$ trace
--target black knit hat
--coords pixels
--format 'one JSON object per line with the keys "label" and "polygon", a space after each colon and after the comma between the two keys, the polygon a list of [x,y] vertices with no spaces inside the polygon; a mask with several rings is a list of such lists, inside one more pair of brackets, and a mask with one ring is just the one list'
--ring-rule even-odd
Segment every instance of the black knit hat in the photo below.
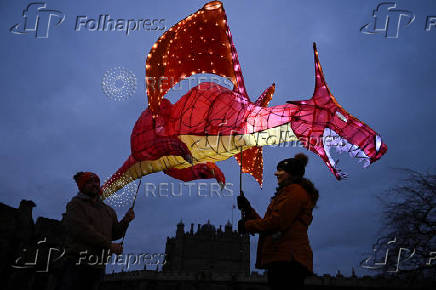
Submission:
{"label": "black knit hat", "polygon": [[281,169],[285,171],[293,176],[298,177],[303,177],[305,173],[305,165],[306,167],[308,161],[308,157],[304,154],[303,153],[299,153],[294,156],[294,158],[291,158],[285,159],[279,162],[277,166],[277,169]]}

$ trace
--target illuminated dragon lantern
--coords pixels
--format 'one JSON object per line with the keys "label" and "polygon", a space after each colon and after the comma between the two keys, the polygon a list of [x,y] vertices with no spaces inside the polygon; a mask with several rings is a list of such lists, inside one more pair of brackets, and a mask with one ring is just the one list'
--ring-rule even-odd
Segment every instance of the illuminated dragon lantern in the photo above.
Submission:
{"label": "illuminated dragon lantern", "polygon": [[[237,54],[227,22],[226,15],[221,2],[215,0],[179,22],[163,34],[153,46],[146,60],[146,78],[148,107],[137,120],[131,135],[131,154],[122,166],[102,187],[105,198],[128,183],[150,173],[161,171],[175,178],[186,181],[203,178],[214,178],[221,184],[225,183],[224,175],[215,163],[235,156],[243,171],[252,175],[262,186],[263,174],[262,146],[300,140],[302,145],[319,156],[338,180],[346,176],[331,157],[330,150],[334,147],[340,151],[346,151],[363,162],[364,167],[376,161],[388,150],[378,134],[339,105],[326,84],[315,44],[313,45],[315,65],[315,87],[312,99],[299,101],[289,101],[283,105],[268,107],[275,88],[274,84],[263,92],[255,102],[251,102],[247,94]],[[174,104],[163,97],[175,84],[192,75],[208,73],[231,79],[233,86],[232,90],[212,82],[204,82],[191,89]]]}

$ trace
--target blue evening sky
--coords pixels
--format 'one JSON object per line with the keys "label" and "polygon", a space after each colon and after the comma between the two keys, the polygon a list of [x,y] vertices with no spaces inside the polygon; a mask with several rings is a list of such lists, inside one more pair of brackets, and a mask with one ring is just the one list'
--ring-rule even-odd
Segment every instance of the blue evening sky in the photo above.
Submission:
{"label": "blue evening sky", "polygon": [[[381,1],[312,0],[306,1],[242,1],[223,1],[250,98],[254,101],[272,82],[276,82],[276,93],[270,105],[284,104],[288,100],[311,98],[314,85],[314,72],[312,42],[316,42],[327,82],[338,102],[349,112],[370,126],[381,135],[388,148],[387,154],[374,164],[365,169],[349,156],[340,155],[340,165],[349,175],[349,179],[338,182],[317,155],[307,151],[310,160],[305,172],[320,191],[320,198],[309,233],[314,255],[314,271],[319,274],[341,272],[349,276],[353,266],[358,275],[373,273],[358,266],[360,261],[367,256],[382,224],[381,209],[376,197],[401,179],[401,174],[394,168],[405,167],[423,171],[434,169],[435,152],[434,144],[436,56],[436,17],[430,30],[426,31],[427,16],[436,16],[436,1],[396,1],[398,8],[416,16],[414,21],[406,27],[408,15],[401,18],[398,38],[386,38],[383,32],[370,35],[361,33],[359,28],[372,21],[372,12]],[[66,204],[78,192],[72,177],[76,171],[95,171],[104,180],[118,169],[130,154],[130,134],[136,120],[147,105],[144,80],[146,55],[163,31],[134,31],[129,34],[117,31],[75,31],[76,18],[98,19],[100,14],[108,14],[113,19],[162,19],[166,29],[202,7],[207,1],[194,0],[178,1],[47,1],[45,9],[57,10],[65,15],[65,21],[56,27],[57,16],[53,16],[48,38],[35,38],[35,31],[17,35],[9,31],[13,25],[24,22],[23,11],[31,1],[7,0],[0,3],[1,14],[0,27],[1,87],[0,126],[2,134],[0,145],[0,201],[16,208],[22,199],[35,200],[34,218],[41,216],[60,219]],[[210,222],[217,226],[232,220],[232,209],[239,186],[239,168],[233,157],[218,164],[235,193],[224,196],[198,196],[196,192],[199,182],[209,185],[214,181],[202,180],[194,183],[191,196],[187,187],[182,188],[182,197],[146,196],[142,188],[136,203],[136,217],[126,235],[125,252],[160,253],[164,251],[166,236],[174,236],[177,223],[182,217],[186,231],[193,224]],[[262,191],[251,176],[243,175],[243,189],[257,211],[263,215],[276,185],[274,173],[277,162],[306,150],[298,147],[264,147],[264,186]],[[105,71],[120,66],[130,69],[137,78],[137,91],[126,102],[114,101],[103,94],[101,82]],[[178,191],[182,183],[160,172],[143,177],[143,183],[172,183]],[[251,263],[254,270],[257,236],[251,239]],[[115,207],[120,219],[130,204]],[[171,102],[185,92],[180,90],[172,94]],[[234,211],[234,222],[239,218],[239,213]]]}

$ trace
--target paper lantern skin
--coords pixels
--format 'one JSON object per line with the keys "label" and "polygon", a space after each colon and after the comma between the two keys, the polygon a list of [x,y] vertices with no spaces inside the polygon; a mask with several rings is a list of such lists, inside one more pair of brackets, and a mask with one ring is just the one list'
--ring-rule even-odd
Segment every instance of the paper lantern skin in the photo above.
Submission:
{"label": "paper lantern skin", "polygon": [[[289,101],[284,105],[268,107],[275,88],[274,84],[270,87],[253,103],[247,95],[237,53],[228,27],[225,13],[221,2],[215,1],[207,4],[200,10],[184,19],[164,33],[155,44],[147,57],[146,68],[147,91],[149,106],[141,115],[134,126],[131,137],[131,154],[125,163],[103,186],[104,195],[108,196],[122,187],[127,183],[150,173],[161,171],[175,178],[185,181],[203,178],[215,178],[221,184],[225,183],[224,173],[214,163],[234,156],[240,165],[242,149],[242,171],[251,174],[262,187],[263,167],[262,146],[294,141],[298,141],[306,148],[319,156],[338,180],[346,176],[337,166],[330,153],[332,147],[341,152],[346,152],[363,162],[364,167],[378,160],[387,151],[387,147],[378,134],[339,105],[327,86],[319,60],[316,45],[313,45],[315,66],[315,90],[311,99],[300,101]],[[212,82],[201,83],[190,90],[174,104],[163,97],[173,85],[183,79],[197,73],[210,73],[229,78],[235,87],[231,90]]]}

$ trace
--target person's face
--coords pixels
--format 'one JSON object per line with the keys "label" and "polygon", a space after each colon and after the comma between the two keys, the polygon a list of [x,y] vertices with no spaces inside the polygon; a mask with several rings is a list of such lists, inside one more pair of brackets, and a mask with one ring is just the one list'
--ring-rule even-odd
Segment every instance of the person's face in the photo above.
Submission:
{"label": "person's face", "polygon": [[277,177],[277,181],[279,185],[283,183],[283,182],[291,177],[291,175],[287,172],[280,168],[277,168],[277,171],[273,174]]}
{"label": "person's face", "polygon": [[83,189],[83,193],[93,197],[98,196],[100,189],[100,183],[99,179],[95,176],[92,176],[85,184]]}

